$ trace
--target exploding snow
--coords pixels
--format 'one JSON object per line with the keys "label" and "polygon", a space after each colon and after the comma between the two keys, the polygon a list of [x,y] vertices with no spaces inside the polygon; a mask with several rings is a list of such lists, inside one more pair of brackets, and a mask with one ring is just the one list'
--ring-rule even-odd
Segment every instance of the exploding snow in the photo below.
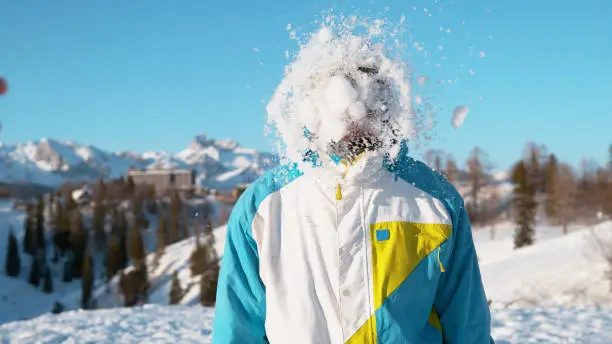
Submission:
{"label": "exploding snow", "polygon": [[460,128],[464,121],[470,109],[466,106],[461,105],[454,108],[452,119],[451,122],[454,127],[456,128]]}
{"label": "exploding snow", "polygon": [[[390,23],[385,20],[373,20],[367,23],[354,17],[340,18],[329,16],[318,30],[299,43],[300,49],[295,59],[286,69],[285,75],[267,106],[268,123],[279,140],[279,153],[284,161],[300,162],[306,152],[312,151],[326,157],[330,152],[330,144],[339,142],[355,130],[377,138],[381,143],[381,150],[393,157],[399,152],[398,142],[411,139],[415,136],[415,117],[411,96],[411,83],[407,66],[401,58],[393,58],[393,54],[400,52],[397,36],[403,32],[401,28],[389,29]],[[367,32],[361,35],[355,34],[359,30]]]}

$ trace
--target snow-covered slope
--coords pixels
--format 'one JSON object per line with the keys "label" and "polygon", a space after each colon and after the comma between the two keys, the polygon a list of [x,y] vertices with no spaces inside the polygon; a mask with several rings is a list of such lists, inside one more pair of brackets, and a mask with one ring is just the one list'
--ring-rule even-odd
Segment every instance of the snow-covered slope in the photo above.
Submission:
{"label": "snow-covered slope", "polygon": [[[169,303],[169,294],[171,286],[171,276],[176,271],[182,288],[185,292],[180,304],[187,305],[198,305],[199,301],[199,279],[191,276],[189,265],[189,257],[195,245],[195,238],[193,237],[173,244],[167,247],[157,266],[154,263],[154,254],[149,254],[147,258],[147,265],[149,269],[149,279],[150,285],[149,302],[153,304],[166,305]],[[103,308],[122,307],[122,300],[118,288],[118,280],[116,277],[110,284],[101,286],[94,294],[98,307]],[[219,255],[222,256],[225,241],[226,227],[222,226],[217,228],[213,231],[215,239],[215,247]]]}
{"label": "snow-covered slope", "polygon": [[[32,320],[0,325],[0,343],[64,343],[71,342],[108,343],[193,343],[204,344],[211,343],[213,310],[201,307],[147,305],[143,307],[88,311],[73,311],[55,315],[48,314]],[[606,344],[612,342],[612,319],[610,309],[594,306],[587,307],[573,307],[493,308],[493,336],[497,344],[551,343],[573,343]]]}
{"label": "snow-covered slope", "polygon": [[[493,334],[498,343],[612,343],[612,296],[608,291],[608,285],[604,278],[605,264],[593,248],[592,231],[603,236],[612,235],[612,221],[607,221],[591,228],[573,227],[565,237],[559,227],[538,226],[535,246],[517,250],[513,249],[513,223],[501,223],[495,226],[493,238],[490,228],[474,228],[473,236],[476,245],[487,295],[492,300]],[[78,283],[61,287],[65,290],[49,297],[32,288],[22,280],[15,286],[4,278],[0,280],[2,294],[10,294],[12,299],[20,296],[21,303],[10,306],[10,298],[0,305],[0,314],[6,322],[36,315],[44,315],[28,321],[13,321],[0,326],[0,342],[55,342],[67,340],[96,340],[105,335],[112,342],[132,342],[138,339],[156,342],[210,342],[212,310],[198,306],[199,288],[196,279],[190,276],[189,257],[195,241],[190,238],[167,247],[157,267],[152,266],[153,254],[148,257],[152,284],[150,298],[151,305],[129,309],[121,308],[121,299],[117,293],[115,280],[108,289],[103,284],[97,288],[95,295],[101,310],[89,312],[70,311],[57,316],[48,314],[54,300],[58,299],[68,307],[78,304],[80,292]],[[179,306],[167,306],[172,272],[178,271],[180,282],[186,293]],[[221,226],[214,230],[217,250],[222,257],[227,227]],[[5,210],[2,221],[17,226],[22,219],[19,214]],[[4,256],[5,238],[0,235],[0,262]],[[15,312],[22,312],[15,318]]]}
{"label": "snow-covered slope", "polygon": [[139,308],[120,308],[107,310],[66,312],[58,316],[48,314],[29,321],[15,322],[0,326],[0,343],[6,343],[142,343],[190,343],[205,344],[211,342],[211,331],[213,314],[213,310],[200,307],[147,305]]}
{"label": "snow-covered slope", "polygon": [[612,305],[612,293],[610,293],[610,283],[604,278],[607,267],[595,238],[602,238],[608,246],[612,246],[612,220],[592,227],[582,228],[575,228],[563,237],[561,229],[554,227],[542,226],[538,227],[535,245],[517,250],[513,250],[513,237],[514,225],[510,223],[503,223],[497,226],[494,240],[491,240],[490,230],[481,230],[474,233],[483,278],[488,297],[497,303],[508,304],[528,304],[549,303],[574,305],[579,304],[604,304]]}
{"label": "snow-covered slope", "polygon": [[[27,282],[31,266],[31,257],[23,252],[23,223],[25,216],[23,211],[13,210],[11,202],[0,201],[0,324],[8,322],[33,318],[51,311],[56,301],[61,303],[67,310],[80,308],[81,292],[81,279],[76,279],[68,283],[62,281],[63,264],[61,260],[56,264],[50,260],[52,250],[48,250],[49,257],[48,261],[53,283],[53,292],[47,294],[42,292],[42,287],[36,288]],[[196,280],[191,281],[189,274],[188,259],[194,244],[193,237],[167,247],[166,253],[162,258],[158,267],[153,269],[153,255],[149,255],[148,260],[151,271],[151,280],[152,284],[151,303],[168,304],[169,279],[172,273],[176,269],[180,270],[179,277],[184,280],[183,287],[195,286]],[[21,271],[19,277],[15,278],[6,277],[4,270],[8,237],[11,227],[17,239],[20,252]],[[95,297],[99,299],[100,307],[115,307],[123,305],[120,296],[116,291],[116,279],[111,283],[110,290],[114,291],[109,295],[105,281],[98,279],[96,285]],[[220,216],[226,205],[214,202],[211,198],[193,199],[186,201],[189,209],[197,209],[204,202],[211,202],[214,225],[222,224]],[[146,249],[150,252],[154,250],[157,220],[154,216],[149,218],[150,228],[143,231],[143,237]],[[218,251],[222,251],[226,230],[223,225],[214,230]],[[183,299],[184,303],[191,304],[197,304],[199,295],[199,289],[194,287]],[[103,271],[103,257],[99,256],[95,260],[94,272],[96,276]]]}
{"label": "snow-covered slope", "polygon": [[[144,169],[175,169],[182,168],[195,169],[198,174],[197,180],[204,186],[214,188],[230,188],[240,183],[250,183],[267,169],[274,165],[275,158],[272,154],[259,152],[242,147],[233,140],[217,140],[204,135],[197,135],[186,149],[175,154],[164,152],[149,152],[142,154],[127,152],[114,153],[105,151],[93,146],[69,141],[62,141],[44,138],[38,141],[31,141],[14,145],[0,144],[0,182],[15,183],[25,182],[54,187],[65,181],[94,180],[100,177],[111,178],[125,176],[130,167]],[[227,174],[234,174],[236,178],[227,178]]]}

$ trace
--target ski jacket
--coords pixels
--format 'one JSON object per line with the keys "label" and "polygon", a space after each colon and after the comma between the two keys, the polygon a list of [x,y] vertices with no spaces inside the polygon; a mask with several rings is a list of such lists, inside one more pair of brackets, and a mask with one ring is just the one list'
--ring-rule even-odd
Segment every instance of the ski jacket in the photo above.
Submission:
{"label": "ski jacket", "polygon": [[493,342],[490,336],[490,314],[482,283],[468,217],[461,197],[446,179],[420,162],[406,157],[390,161],[379,153],[370,152],[351,164],[340,162],[333,168],[316,168],[305,173],[294,164],[279,167],[264,174],[242,194],[230,216],[218,287],[212,342],[216,344],[238,343],[309,344],[377,343],[383,344],[416,343],[488,344]]}

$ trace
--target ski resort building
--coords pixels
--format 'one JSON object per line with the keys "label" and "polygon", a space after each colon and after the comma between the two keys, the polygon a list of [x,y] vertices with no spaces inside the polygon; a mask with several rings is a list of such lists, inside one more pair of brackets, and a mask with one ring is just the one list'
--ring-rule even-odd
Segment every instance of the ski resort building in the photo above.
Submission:
{"label": "ski resort building", "polygon": [[195,170],[190,170],[182,169],[180,170],[132,170],[128,171],[128,176],[131,177],[136,185],[148,184],[153,186],[157,194],[160,195],[164,194],[170,190],[173,189],[184,191],[194,191],[196,188],[196,174]]}

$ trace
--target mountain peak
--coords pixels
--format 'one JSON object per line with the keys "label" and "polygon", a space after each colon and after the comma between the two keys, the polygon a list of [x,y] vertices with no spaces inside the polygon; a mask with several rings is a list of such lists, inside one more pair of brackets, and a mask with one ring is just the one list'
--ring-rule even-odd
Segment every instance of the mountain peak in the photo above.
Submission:
{"label": "mountain peak", "polygon": [[[188,148],[176,154],[164,151],[150,152],[142,154],[127,151],[115,152],[105,151],[93,145],[64,140],[57,140],[46,137],[36,140],[13,145],[0,146],[7,163],[0,166],[0,182],[26,182],[55,188],[65,181],[94,181],[99,178],[110,179],[125,176],[130,168],[147,169],[171,169],[182,168],[195,170],[198,175],[197,179],[201,185],[207,188],[223,189],[230,188],[232,183],[251,183],[263,172],[262,166],[270,166],[271,155],[248,149],[238,149],[239,145],[236,141],[229,139],[218,141],[204,134],[194,136]],[[246,169],[254,173],[237,173]],[[227,173],[234,177],[228,179]],[[236,170],[236,176],[230,173]]]}
{"label": "mountain peak", "polygon": [[216,141],[211,137],[204,134],[199,134],[195,136],[190,145],[190,148],[206,148],[214,145]]}

